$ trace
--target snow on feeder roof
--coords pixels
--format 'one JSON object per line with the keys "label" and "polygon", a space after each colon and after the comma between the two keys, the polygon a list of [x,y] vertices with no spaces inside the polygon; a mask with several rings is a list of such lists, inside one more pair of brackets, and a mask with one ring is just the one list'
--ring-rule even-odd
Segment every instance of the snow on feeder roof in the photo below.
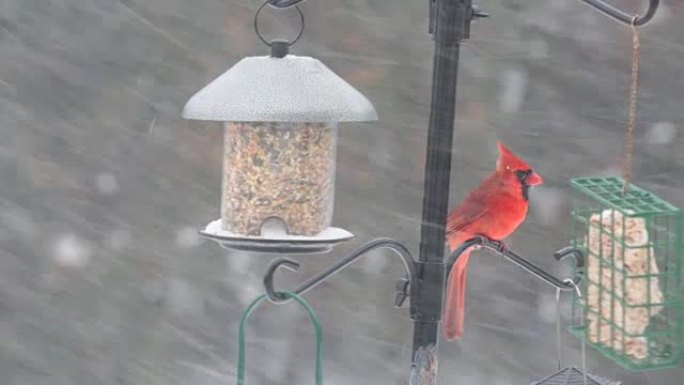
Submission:
{"label": "snow on feeder roof", "polygon": [[184,107],[183,117],[187,119],[218,121],[247,122],[359,122],[374,121],[378,119],[376,111],[368,99],[316,58],[288,55],[282,58],[270,56],[258,56],[244,58],[193,96]]}
{"label": "snow on feeder roof", "polygon": [[376,110],[366,97],[316,59],[288,54],[290,43],[275,40],[268,44],[271,48],[271,55],[244,58],[190,98],[183,109],[183,118],[225,122],[221,218],[208,224],[202,233],[227,248],[267,252],[328,252],[334,244],[351,239],[354,235],[343,229],[331,227],[333,209],[338,129],[338,122],[361,122],[378,120]]}

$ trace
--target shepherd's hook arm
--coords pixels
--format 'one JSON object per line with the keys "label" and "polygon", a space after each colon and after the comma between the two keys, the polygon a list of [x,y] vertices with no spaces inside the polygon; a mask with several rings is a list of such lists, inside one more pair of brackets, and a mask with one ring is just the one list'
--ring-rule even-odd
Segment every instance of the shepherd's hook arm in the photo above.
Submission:
{"label": "shepherd's hook arm", "polygon": [[[450,274],[454,264],[459,257],[468,249],[474,246],[480,246],[495,251],[507,259],[548,284],[561,290],[568,291],[574,290],[575,286],[580,282],[580,277],[575,277],[571,283],[557,278],[512,251],[505,248],[501,242],[492,240],[484,236],[477,236],[466,241],[462,244],[451,254],[447,263],[447,274]],[[559,261],[569,257],[573,257],[576,267],[580,268],[584,267],[584,256],[581,250],[574,247],[571,246],[560,249],[554,253],[554,258]]]}
{"label": "shepherd's hook arm", "polygon": [[[290,291],[300,295],[310,290],[336,273],[342,270],[373,249],[388,248],[394,251],[402,260],[407,272],[408,278],[408,283],[413,282],[416,275],[416,270],[415,261],[407,247],[400,242],[393,239],[385,238],[379,238],[363,245],[326,269],[302,283],[295,289]],[[290,300],[274,289],[273,279],[274,275],[279,268],[283,267],[295,271],[298,269],[299,265],[296,261],[284,258],[278,258],[273,261],[268,268],[263,280],[265,292],[271,302],[276,303],[284,303]]]}
{"label": "shepherd's hook arm", "polygon": [[272,6],[276,8],[287,8],[298,4],[304,1],[305,0],[268,0],[268,3]]}
{"label": "shepherd's hook arm", "polygon": [[634,24],[636,26],[642,26],[648,23],[654,16],[659,6],[660,0],[649,0],[649,6],[644,15],[631,15],[602,0],[582,0],[582,1],[598,10],[602,13],[611,17],[628,25]]}

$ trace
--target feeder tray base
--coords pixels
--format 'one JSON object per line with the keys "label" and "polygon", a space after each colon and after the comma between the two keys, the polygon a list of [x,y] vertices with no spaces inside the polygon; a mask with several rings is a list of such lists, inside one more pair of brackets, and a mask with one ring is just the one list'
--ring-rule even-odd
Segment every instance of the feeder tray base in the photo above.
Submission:
{"label": "feeder tray base", "polygon": [[325,253],[331,251],[335,245],[352,239],[354,235],[346,230],[340,228],[330,227],[313,236],[290,235],[285,233],[270,233],[266,235],[254,236],[248,236],[227,231],[221,228],[221,218],[209,223],[204,229],[200,231],[201,235],[218,243],[222,248],[237,250],[267,253],[290,254],[294,253],[298,254],[307,253]]}
{"label": "feeder tray base", "polygon": [[[564,369],[540,381],[534,382],[530,385],[583,385],[583,374],[581,370],[573,367]],[[588,373],[587,374],[587,385],[619,385],[622,383],[614,381]]]}

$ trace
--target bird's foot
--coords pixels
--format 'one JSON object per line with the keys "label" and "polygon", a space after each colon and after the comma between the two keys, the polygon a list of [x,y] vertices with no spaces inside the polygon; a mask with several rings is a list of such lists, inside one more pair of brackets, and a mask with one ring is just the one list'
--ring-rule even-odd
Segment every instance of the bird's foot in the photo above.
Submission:
{"label": "bird's foot", "polygon": [[501,240],[492,240],[490,241],[494,244],[497,251],[498,252],[502,254],[504,254],[509,250],[509,246],[508,245],[505,241]]}
{"label": "bird's foot", "polygon": [[479,241],[481,245],[487,244],[487,243],[491,241],[491,239],[486,236],[482,234],[477,234],[476,237],[479,238]]}
{"label": "bird's foot", "polygon": [[[482,234],[478,234],[477,236],[480,240],[481,245],[486,245],[493,246],[494,250],[502,254],[504,254],[510,249],[508,243],[502,240],[495,240],[488,237]],[[483,246],[476,246],[476,248],[480,248]]]}

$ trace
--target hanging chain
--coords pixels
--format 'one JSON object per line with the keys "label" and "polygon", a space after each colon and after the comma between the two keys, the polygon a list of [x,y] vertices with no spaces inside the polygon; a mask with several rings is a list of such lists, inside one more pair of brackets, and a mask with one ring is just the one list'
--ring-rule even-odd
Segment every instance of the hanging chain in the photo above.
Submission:
{"label": "hanging chain", "polygon": [[630,91],[629,97],[628,116],[627,139],[624,166],[624,179],[625,181],[622,192],[623,196],[627,193],[628,186],[632,179],[633,173],[634,132],[636,123],[637,111],[638,78],[639,70],[640,46],[640,38],[636,22],[639,16],[635,16],[631,25],[633,39],[632,52],[632,69]]}

